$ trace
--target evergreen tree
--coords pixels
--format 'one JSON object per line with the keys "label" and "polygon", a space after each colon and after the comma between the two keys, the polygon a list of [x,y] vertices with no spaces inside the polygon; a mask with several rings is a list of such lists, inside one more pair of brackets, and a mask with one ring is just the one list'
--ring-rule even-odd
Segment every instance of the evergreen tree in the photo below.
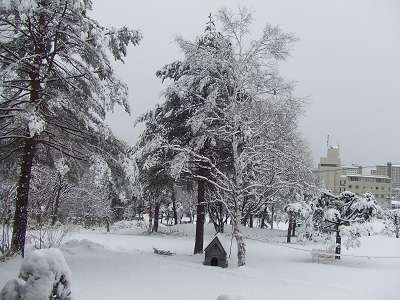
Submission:
{"label": "evergreen tree", "polygon": [[12,251],[23,254],[27,221],[27,212],[32,165],[38,152],[43,151],[53,151],[74,159],[89,160],[93,152],[104,153],[103,146],[110,132],[104,124],[105,112],[117,105],[121,105],[129,112],[126,86],[115,77],[107,52],[111,52],[115,60],[122,61],[130,44],[137,45],[141,38],[140,32],[131,30],[125,27],[118,29],[104,27],[89,16],[92,6],[92,0],[10,0],[0,6],[0,26],[3,36],[0,42],[0,63],[1,77],[0,122],[1,160],[15,154],[20,157],[20,164],[12,243]]}
{"label": "evergreen tree", "polygon": [[370,232],[367,225],[372,221],[374,217],[381,213],[381,209],[372,194],[368,193],[362,196],[359,196],[351,192],[342,192],[338,197],[328,192],[322,192],[315,202],[314,217],[314,223],[320,232],[335,233],[336,235],[336,247],[335,251],[336,255],[336,259],[340,259],[342,240],[342,235],[346,235],[348,246],[359,246],[359,236]]}

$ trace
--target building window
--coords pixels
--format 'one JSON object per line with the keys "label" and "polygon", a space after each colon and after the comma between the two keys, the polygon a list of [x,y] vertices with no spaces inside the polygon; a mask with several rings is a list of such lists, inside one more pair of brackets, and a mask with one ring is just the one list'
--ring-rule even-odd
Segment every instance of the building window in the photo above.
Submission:
{"label": "building window", "polygon": [[352,185],[350,185],[347,187],[351,189],[352,187]]}
{"label": "building window", "polygon": [[358,189],[359,187],[360,186],[356,185],[355,188]]}

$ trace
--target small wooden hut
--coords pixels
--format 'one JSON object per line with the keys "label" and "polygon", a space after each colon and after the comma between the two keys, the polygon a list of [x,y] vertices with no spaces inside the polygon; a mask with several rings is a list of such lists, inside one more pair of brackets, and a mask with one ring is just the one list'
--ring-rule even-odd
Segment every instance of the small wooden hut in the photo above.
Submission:
{"label": "small wooden hut", "polygon": [[204,251],[205,253],[204,265],[215,266],[223,267],[224,268],[228,266],[227,255],[227,253],[222,244],[218,236],[215,236],[213,239],[205,249]]}

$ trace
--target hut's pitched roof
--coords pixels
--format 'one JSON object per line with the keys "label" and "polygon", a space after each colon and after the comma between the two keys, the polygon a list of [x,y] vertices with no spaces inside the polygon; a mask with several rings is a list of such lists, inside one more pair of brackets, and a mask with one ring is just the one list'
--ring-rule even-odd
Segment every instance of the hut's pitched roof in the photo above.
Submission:
{"label": "hut's pitched roof", "polygon": [[[224,247],[223,243],[225,240],[225,238],[218,234],[217,234],[208,245],[205,249],[204,251],[206,252],[210,250],[214,245],[218,245],[217,246],[224,255],[227,255],[226,251]],[[223,242],[221,242],[221,238],[222,240]]]}

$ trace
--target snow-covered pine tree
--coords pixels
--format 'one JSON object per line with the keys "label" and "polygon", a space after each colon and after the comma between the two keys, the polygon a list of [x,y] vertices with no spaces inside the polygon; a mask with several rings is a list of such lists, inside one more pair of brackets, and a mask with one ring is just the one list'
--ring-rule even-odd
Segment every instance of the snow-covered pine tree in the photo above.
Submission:
{"label": "snow-covered pine tree", "polygon": [[[219,147],[218,151],[213,150],[216,146],[213,139],[202,128],[201,116],[196,114],[199,108],[204,104],[204,100],[209,96],[213,89],[216,79],[208,76],[208,70],[201,71],[196,61],[198,59],[202,59],[201,52],[199,57],[187,59],[188,57],[181,61],[173,62],[157,72],[157,76],[164,80],[169,79],[175,82],[168,87],[165,94],[166,102],[158,108],[158,113],[156,114],[157,122],[163,129],[163,137],[165,144],[174,147],[191,149],[208,157],[225,156],[224,159],[228,160],[229,151],[224,151],[223,147]],[[200,160],[192,164],[191,172],[197,174],[196,180],[197,186],[196,233],[194,253],[202,253],[203,249],[203,243],[204,227],[206,208],[206,201],[205,196],[207,187],[205,178],[208,176],[208,168],[203,161]],[[222,38],[222,35],[216,31],[215,26],[211,18],[208,23],[204,32],[195,42],[199,49],[207,49],[213,52],[217,55],[226,51],[227,40]],[[174,160],[174,154],[170,155],[170,172],[173,177],[185,180],[184,175],[179,169],[179,156]],[[178,42],[181,46],[184,53],[184,41],[178,38]]]}
{"label": "snow-covered pine tree", "polygon": [[153,224],[149,224],[149,230],[157,233],[160,210],[161,206],[174,201],[174,180],[169,171],[169,162],[172,158],[172,152],[166,147],[167,143],[166,138],[166,130],[164,126],[160,121],[164,108],[158,105],[156,108],[141,116],[137,121],[144,123],[145,127],[136,145],[130,150],[132,154],[132,159],[135,160],[138,167],[138,185],[140,185],[140,193],[139,197],[143,199],[147,208]]}
{"label": "snow-covered pine tree", "polygon": [[[223,33],[217,32],[213,20],[209,22],[205,33],[193,42],[178,39],[178,43],[184,54],[184,60],[167,66],[157,75],[174,80],[167,90],[167,96],[172,95],[179,103],[178,109],[172,110],[167,115],[181,116],[186,113],[185,126],[190,125],[191,132],[186,130],[188,139],[185,143],[172,143],[171,148],[179,153],[172,162],[172,169],[177,170],[182,174],[190,174],[194,180],[210,184],[217,188],[220,202],[224,204],[230,215],[234,229],[234,234],[238,244],[238,265],[245,265],[245,246],[239,228],[243,218],[242,212],[246,206],[250,214],[261,208],[265,201],[265,194],[271,192],[270,196],[278,191],[297,174],[292,170],[300,169],[310,173],[298,157],[295,145],[298,138],[296,134],[297,120],[302,103],[291,95],[291,87],[279,77],[275,67],[278,61],[288,56],[289,46],[294,40],[292,35],[283,33],[279,28],[268,25],[264,28],[260,39],[246,43],[249,33],[251,14],[245,9],[240,9],[238,17],[226,10],[221,11],[219,16],[223,29]],[[206,170],[206,174],[202,174],[198,171]]]}
{"label": "snow-covered pine tree", "polygon": [[108,136],[108,131],[104,125],[105,112],[117,105],[121,105],[128,111],[126,86],[116,78],[109,57],[110,51],[115,60],[122,61],[130,44],[137,45],[141,39],[141,33],[124,27],[119,29],[102,27],[97,21],[90,17],[92,6],[92,0],[12,0],[0,2],[0,26],[2,33],[0,44],[1,94],[0,105],[0,123],[1,159],[15,154],[20,157],[20,165],[12,244],[12,251],[23,254],[24,250],[27,221],[28,198],[32,164],[37,152],[46,149],[59,152],[66,156],[77,159],[89,159],[91,153],[101,150],[103,140]]}
{"label": "snow-covered pine tree", "polygon": [[368,193],[362,196],[359,196],[351,192],[342,192],[338,197],[326,191],[322,191],[319,197],[315,200],[314,219],[315,224],[320,232],[331,233],[336,233],[336,247],[335,251],[336,255],[336,259],[340,259],[342,240],[342,234],[347,236],[349,246],[355,246],[359,245],[359,237],[369,231],[368,224],[376,216],[381,213],[381,209],[372,194]]}

